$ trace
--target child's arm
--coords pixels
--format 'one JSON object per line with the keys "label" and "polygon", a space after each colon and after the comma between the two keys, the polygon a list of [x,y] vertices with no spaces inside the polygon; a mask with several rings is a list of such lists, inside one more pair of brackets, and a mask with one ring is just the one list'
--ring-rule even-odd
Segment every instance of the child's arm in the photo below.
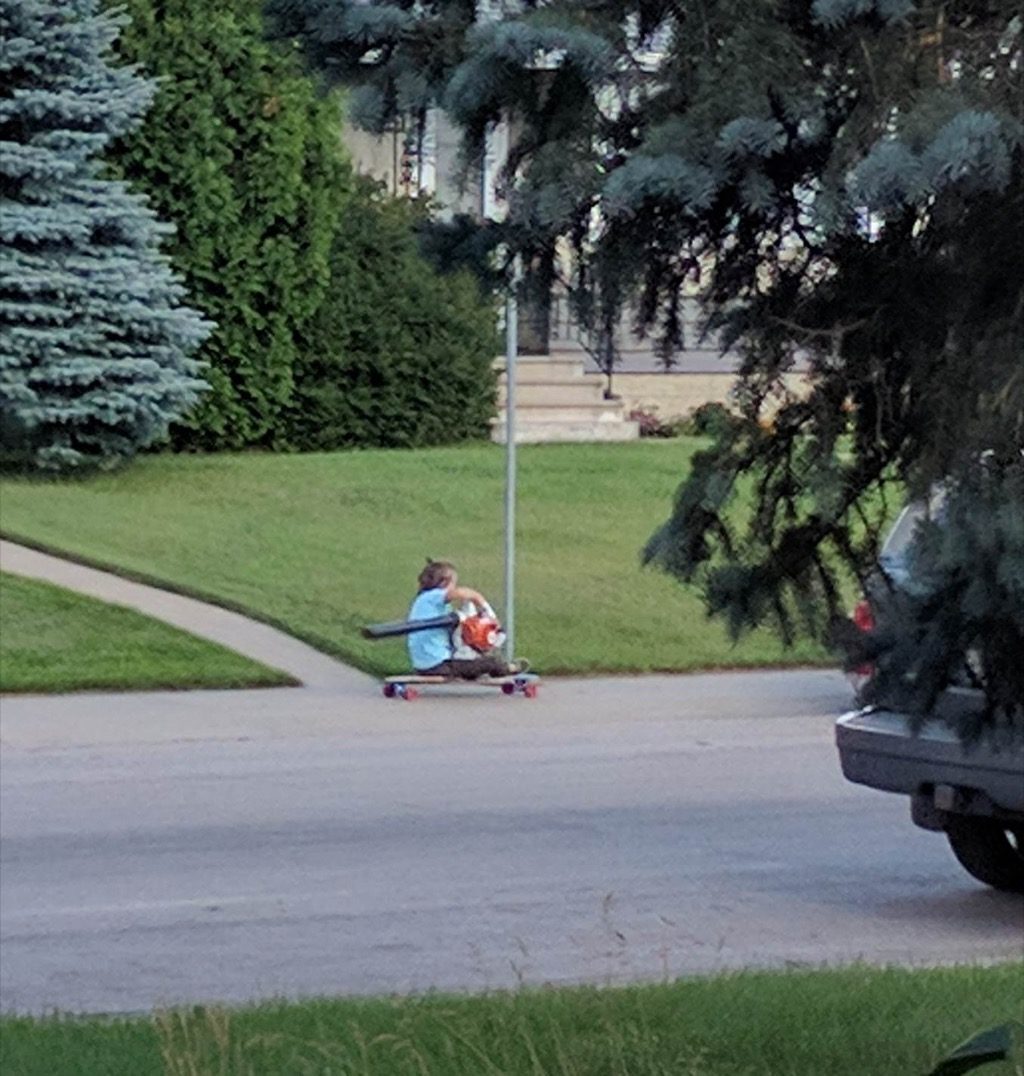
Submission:
{"label": "child's arm", "polygon": [[460,603],[473,602],[480,610],[490,609],[490,605],[481,593],[471,588],[462,586],[456,586],[449,589],[447,593],[447,597],[449,601]]}

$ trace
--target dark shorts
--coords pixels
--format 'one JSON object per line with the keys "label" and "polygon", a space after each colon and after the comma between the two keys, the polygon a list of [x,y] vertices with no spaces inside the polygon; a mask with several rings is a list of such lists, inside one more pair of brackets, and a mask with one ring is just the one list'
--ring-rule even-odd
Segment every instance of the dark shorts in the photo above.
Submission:
{"label": "dark shorts", "polygon": [[508,664],[500,653],[495,652],[471,659],[451,659],[431,668],[416,670],[419,675],[435,675],[461,679],[473,680],[483,676],[504,676],[508,674]]}

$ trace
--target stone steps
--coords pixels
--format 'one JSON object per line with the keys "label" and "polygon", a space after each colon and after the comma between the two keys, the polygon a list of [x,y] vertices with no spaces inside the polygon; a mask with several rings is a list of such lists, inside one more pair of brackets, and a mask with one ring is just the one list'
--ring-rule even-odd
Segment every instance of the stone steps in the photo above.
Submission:
{"label": "stone steps", "polygon": [[[590,404],[568,404],[555,402],[542,404],[524,405],[517,403],[517,413],[516,420],[518,425],[535,421],[548,423],[555,422],[571,422],[577,420],[585,420],[589,422],[616,423],[624,421],[624,413],[621,401],[608,401],[600,400]],[[504,421],[504,410],[498,412],[499,421]]]}
{"label": "stone steps", "polygon": [[[517,376],[516,397],[517,408],[525,408],[555,405],[569,407],[606,404],[603,393],[603,381],[601,377],[584,375],[572,379],[560,380],[527,380]],[[499,385],[498,398],[499,409],[504,409],[506,393],[505,385],[503,380]]]}
{"label": "stone steps", "polygon": [[[583,356],[556,354],[551,356],[518,358],[516,364],[516,443],[533,443],[605,441],[629,441],[639,437],[639,423],[626,419],[623,401],[604,399],[604,379],[601,375],[584,373]],[[499,360],[495,366],[500,372],[497,416],[492,422],[492,441],[506,444],[504,360]]]}
{"label": "stone steps", "polygon": [[[574,354],[566,355],[555,354],[548,356],[521,356],[516,359],[517,386],[525,381],[536,382],[576,380],[584,377],[584,367],[581,357]],[[494,366],[501,376],[504,373],[506,363],[504,357],[495,361]]]}
{"label": "stone steps", "polygon": [[[571,421],[560,421],[546,422],[533,419],[526,422],[517,419],[516,434],[516,444],[588,442],[623,442],[636,440],[639,436],[638,424],[630,421],[613,422],[589,421],[576,418]],[[491,433],[492,441],[499,444],[507,443],[504,419],[492,422]]]}

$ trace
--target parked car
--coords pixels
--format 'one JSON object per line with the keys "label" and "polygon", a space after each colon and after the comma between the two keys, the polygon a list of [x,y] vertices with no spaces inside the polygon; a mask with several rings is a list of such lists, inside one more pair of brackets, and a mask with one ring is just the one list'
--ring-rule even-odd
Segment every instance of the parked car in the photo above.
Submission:
{"label": "parked car", "polygon": [[990,735],[978,743],[965,747],[955,730],[972,708],[984,706],[983,694],[979,689],[948,687],[928,722],[915,734],[909,715],[869,706],[838,719],[835,737],[843,773],[852,782],[910,796],[912,822],[925,829],[944,832],[957,859],[971,875],[993,888],[1024,893],[1024,737],[1007,732]]}
{"label": "parked car", "polygon": [[[851,611],[850,620],[858,632],[867,633],[885,625],[886,621],[895,617],[896,608],[913,586],[912,570],[909,552],[919,524],[925,521],[943,521],[947,494],[940,484],[932,492],[929,498],[910,502],[903,508],[881,545],[877,568],[866,580],[864,594]],[[865,701],[866,689],[874,675],[874,667],[867,662],[847,671],[858,704]],[[978,687],[977,661],[973,652],[967,652],[954,683],[964,687]]]}
{"label": "parked car", "polygon": [[[866,706],[839,719],[835,730],[842,771],[850,781],[910,797],[912,822],[923,828],[945,833],[955,857],[973,877],[998,889],[1024,893],[1024,735],[1007,730],[965,747],[957,730],[986,705],[975,654],[966,652],[959,675],[945,689],[929,719],[916,731],[912,716],[879,706]],[[914,588],[909,550],[922,520],[942,522],[948,497],[940,484],[926,500],[915,501],[905,506],[881,546],[877,570],[867,579],[864,598],[854,608],[851,619],[858,632],[870,632],[897,621],[898,606]],[[849,674],[860,703],[874,674],[872,665],[861,665]]]}

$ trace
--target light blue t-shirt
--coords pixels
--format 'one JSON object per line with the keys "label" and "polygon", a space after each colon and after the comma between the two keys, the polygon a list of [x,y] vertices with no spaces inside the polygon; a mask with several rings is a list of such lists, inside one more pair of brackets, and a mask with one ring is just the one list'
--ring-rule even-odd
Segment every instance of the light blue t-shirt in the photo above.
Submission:
{"label": "light blue t-shirt", "polygon": [[[453,654],[450,632],[448,628],[437,628],[410,633],[407,637],[408,650],[412,667],[418,670],[429,669],[452,658]],[[445,595],[445,588],[437,588],[420,592],[410,607],[407,620],[429,619],[445,615],[452,611]]]}

